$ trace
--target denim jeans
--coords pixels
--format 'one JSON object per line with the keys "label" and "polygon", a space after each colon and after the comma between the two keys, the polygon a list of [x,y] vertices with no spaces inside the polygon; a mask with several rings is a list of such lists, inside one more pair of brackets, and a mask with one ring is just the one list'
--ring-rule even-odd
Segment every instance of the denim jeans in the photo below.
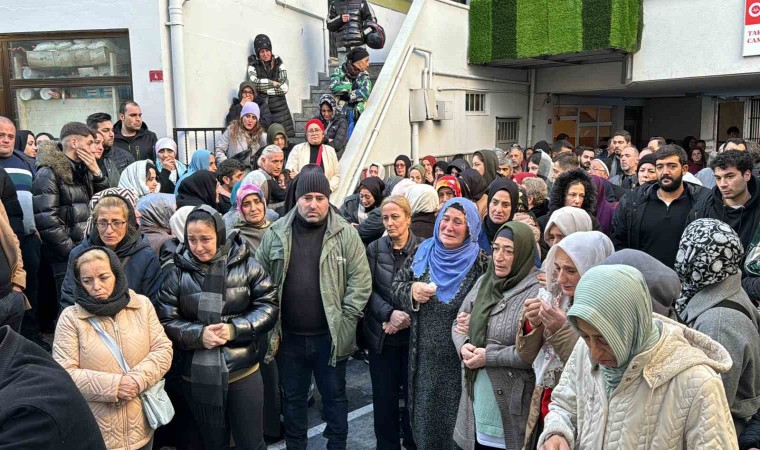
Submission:
{"label": "denim jeans", "polygon": [[338,361],[334,368],[329,365],[332,341],[330,335],[306,336],[283,333],[279,351],[276,357],[283,396],[283,410],[287,450],[305,450],[307,446],[308,421],[307,416],[308,393],[313,373],[322,401],[326,426],[323,436],[328,440],[327,450],[345,450],[348,431],[348,403],[346,391],[346,360]]}

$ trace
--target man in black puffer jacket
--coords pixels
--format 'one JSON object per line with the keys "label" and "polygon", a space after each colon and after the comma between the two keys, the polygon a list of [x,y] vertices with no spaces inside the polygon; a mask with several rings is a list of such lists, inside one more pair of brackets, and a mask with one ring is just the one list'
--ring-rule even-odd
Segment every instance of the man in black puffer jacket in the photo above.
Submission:
{"label": "man in black puffer jacket", "polygon": [[327,25],[328,30],[335,33],[339,33],[340,38],[339,45],[345,46],[347,50],[365,44],[365,39],[364,30],[368,23],[376,23],[377,21],[369,4],[366,0],[334,0],[331,4],[330,9],[328,14]]}
{"label": "man in black puffer jacket", "polygon": [[56,292],[59,297],[66,270],[69,252],[82,241],[87,220],[90,216],[89,201],[94,194],[109,187],[107,178],[102,174],[90,149],[94,144],[94,134],[84,123],[72,122],[62,127],[60,148],[39,152],[37,160],[37,174],[33,181],[32,187],[35,222],[45,248],[46,255],[51,264],[56,282]]}

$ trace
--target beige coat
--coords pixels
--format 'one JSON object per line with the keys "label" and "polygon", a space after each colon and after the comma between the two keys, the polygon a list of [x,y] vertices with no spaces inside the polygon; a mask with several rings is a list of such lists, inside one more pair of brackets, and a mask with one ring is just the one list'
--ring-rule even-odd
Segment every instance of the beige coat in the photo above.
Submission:
{"label": "beige coat", "polygon": [[[516,341],[517,353],[523,361],[529,364],[533,363],[544,343],[551,345],[560,360],[566,362],[573,350],[579,337],[568,321],[555,333],[550,335],[542,324],[527,334],[524,333],[526,319],[524,314],[519,321]],[[544,393],[544,388],[538,384],[539,379],[533,391],[525,433],[524,449],[535,449],[538,436],[538,429],[537,425],[541,415],[541,403]]]}
{"label": "beige coat", "polygon": [[[7,258],[11,274],[11,281],[14,286],[18,286],[22,289],[26,289],[26,273],[24,269],[22,255],[19,242],[11,227],[4,205],[0,202],[0,247]],[[31,306],[24,295],[25,303],[25,309],[30,310]]]}
{"label": "beige coat", "polygon": [[[153,433],[143,413],[142,402],[139,397],[126,402],[118,400],[117,395],[119,382],[124,374],[118,363],[88,320],[92,315],[78,304],[65,308],[58,321],[53,346],[53,358],[69,373],[90,407],[102,433],[106,445],[109,450],[122,449],[127,450],[138,449],[147,444]],[[147,298],[130,290],[130,303],[114,317],[98,317],[102,329],[117,341],[130,368],[129,375],[135,379],[141,392],[158,382],[170,368],[172,357],[172,345],[158,319],[153,306]]]}
{"label": "beige coat", "polygon": [[599,366],[591,360],[589,349],[583,340],[579,340],[565,367],[561,380],[552,393],[552,400],[538,444],[542,446],[551,435],[563,435],[571,449],[641,450],[680,450],[684,449],[717,450],[738,449],[737,438],[720,375],[731,367],[731,359],[726,349],[706,335],[655,314],[655,324],[661,331],[660,338],[653,348],[636,356],[631,360],[619,386],[608,396]]}
{"label": "beige coat", "polygon": [[[330,183],[331,191],[335,191],[339,187],[340,181],[340,173],[338,157],[334,149],[329,145],[323,144],[323,152],[322,156],[325,175]],[[291,151],[288,157],[285,168],[290,171],[291,177],[295,177],[305,165],[309,164],[310,158],[310,146],[308,142],[304,142],[295,146]]]}

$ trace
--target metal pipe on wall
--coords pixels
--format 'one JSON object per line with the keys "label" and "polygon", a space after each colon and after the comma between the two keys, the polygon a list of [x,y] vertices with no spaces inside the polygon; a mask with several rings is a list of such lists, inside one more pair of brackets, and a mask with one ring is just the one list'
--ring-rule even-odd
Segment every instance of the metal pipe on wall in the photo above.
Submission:
{"label": "metal pipe on wall", "polygon": [[528,117],[526,143],[525,147],[532,146],[533,126],[534,107],[535,89],[536,73],[535,69],[529,69],[529,88]]}
{"label": "metal pipe on wall", "polygon": [[173,93],[174,115],[174,128],[180,128],[187,127],[187,110],[185,78],[184,40],[183,5],[187,0],[169,0],[169,20],[166,24],[170,29],[171,62]]}

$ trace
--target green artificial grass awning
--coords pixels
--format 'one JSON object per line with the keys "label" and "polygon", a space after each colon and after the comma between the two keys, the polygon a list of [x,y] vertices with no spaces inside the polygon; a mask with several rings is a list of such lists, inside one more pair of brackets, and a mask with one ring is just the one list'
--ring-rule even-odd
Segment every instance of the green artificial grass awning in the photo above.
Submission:
{"label": "green artificial grass awning", "polygon": [[469,58],[471,64],[483,64],[501,62],[509,65],[520,66],[519,60],[535,58],[550,62],[584,62],[584,57],[595,62],[612,53],[618,60],[622,54],[637,52],[640,45],[643,16],[642,0],[470,0],[470,29]]}

